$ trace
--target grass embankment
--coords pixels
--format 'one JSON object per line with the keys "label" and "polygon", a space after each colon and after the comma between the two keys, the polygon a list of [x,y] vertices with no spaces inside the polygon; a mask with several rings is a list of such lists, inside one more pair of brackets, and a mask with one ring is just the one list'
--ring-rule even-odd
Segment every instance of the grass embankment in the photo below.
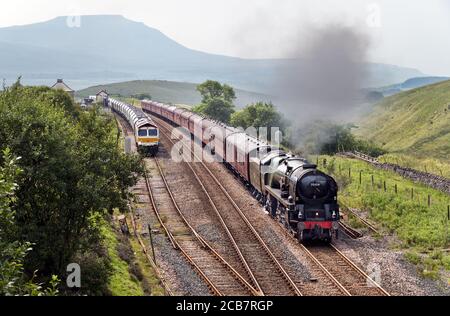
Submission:
{"label": "grass embankment", "polygon": [[356,134],[373,141],[391,153],[402,154],[421,159],[435,158],[448,162],[450,155],[450,81],[443,82],[404,92],[394,96],[386,98],[375,106],[373,112],[362,121]]}
{"label": "grass embankment", "polygon": [[110,224],[105,221],[102,225],[101,232],[104,239],[104,243],[107,249],[110,260],[111,268],[111,273],[109,280],[108,288],[113,296],[139,296],[148,295],[157,296],[164,295],[164,291],[155,273],[141,249],[135,237],[123,235],[114,223]]}
{"label": "grass embankment", "polygon": [[[337,157],[322,156],[319,161],[321,169],[333,175],[337,181],[340,187],[339,203],[343,206],[360,209],[368,212],[369,218],[382,225],[385,231],[398,236],[399,243],[394,246],[405,250],[406,256],[419,267],[423,275],[434,278],[438,277],[439,269],[444,268],[450,272],[450,254],[446,252],[449,240],[447,230],[449,223],[447,219],[447,207],[450,203],[450,196],[438,191],[405,179],[393,172],[380,170],[367,163],[361,161]],[[327,159],[327,165],[323,166],[323,158]],[[432,205],[428,206],[428,197],[429,197]]]}
{"label": "grass embankment", "polygon": [[[102,232],[111,262],[112,272],[109,283],[109,289],[114,296],[140,296],[144,295],[163,296],[165,292],[156,273],[143,252],[141,247],[136,237],[131,234],[125,235],[121,233],[117,222],[108,223],[105,221],[102,226]],[[116,120],[118,128],[113,131],[115,135],[120,134],[118,141],[119,148],[124,148],[124,136],[120,127],[120,123]],[[132,222],[127,215],[127,223]]]}

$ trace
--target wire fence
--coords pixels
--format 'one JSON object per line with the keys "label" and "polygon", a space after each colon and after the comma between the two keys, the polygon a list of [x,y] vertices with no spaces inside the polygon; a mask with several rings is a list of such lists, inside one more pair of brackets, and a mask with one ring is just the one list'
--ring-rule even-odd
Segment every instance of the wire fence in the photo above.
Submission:
{"label": "wire fence", "polygon": [[330,162],[327,158],[319,159],[318,157],[316,163],[319,167],[346,179],[349,183],[358,183],[358,188],[362,188],[371,191],[377,191],[381,193],[392,194],[417,202],[420,205],[424,205],[431,207],[434,205],[445,205],[448,212],[450,209],[450,197],[437,191],[434,193],[431,192],[432,188],[420,188],[421,185],[412,186],[407,184],[408,179],[396,180],[395,176],[391,177],[384,175],[382,170],[377,171],[369,168],[353,168],[350,163],[340,163]]}

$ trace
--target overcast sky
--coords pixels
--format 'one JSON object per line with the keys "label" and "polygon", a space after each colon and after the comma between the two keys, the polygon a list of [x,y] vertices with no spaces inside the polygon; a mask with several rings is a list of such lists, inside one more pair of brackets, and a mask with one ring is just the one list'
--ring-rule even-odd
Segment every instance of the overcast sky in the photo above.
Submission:
{"label": "overcast sky", "polygon": [[266,58],[289,57],[290,44],[313,35],[311,28],[326,26],[330,24],[341,24],[353,27],[371,39],[370,61],[387,63],[417,68],[428,74],[437,75],[450,75],[450,1],[446,0],[262,0],[31,0],[1,0],[0,27],[27,24],[48,20],[61,15],[105,14],[119,14],[133,20],[140,21],[161,31],[178,42],[190,48],[207,52],[249,58]]}

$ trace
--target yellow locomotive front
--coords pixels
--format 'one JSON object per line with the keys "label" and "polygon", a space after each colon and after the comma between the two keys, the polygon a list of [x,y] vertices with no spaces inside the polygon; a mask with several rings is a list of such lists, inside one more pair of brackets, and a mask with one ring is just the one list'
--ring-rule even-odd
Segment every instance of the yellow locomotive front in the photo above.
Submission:
{"label": "yellow locomotive front", "polygon": [[153,156],[158,153],[159,145],[159,133],[158,129],[154,126],[147,125],[145,126],[140,126],[139,129],[136,129],[137,133],[136,134],[136,142],[138,146],[139,151],[144,154],[149,154]]}
{"label": "yellow locomotive front", "polygon": [[143,154],[149,154],[153,156],[157,154],[159,149],[160,139],[159,131],[157,127],[153,125],[147,123],[136,128],[136,141],[139,151]]}

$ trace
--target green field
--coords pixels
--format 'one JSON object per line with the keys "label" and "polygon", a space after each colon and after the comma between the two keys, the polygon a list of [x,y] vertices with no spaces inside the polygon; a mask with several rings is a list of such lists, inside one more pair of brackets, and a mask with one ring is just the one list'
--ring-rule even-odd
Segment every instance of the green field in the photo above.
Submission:
{"label": "green field", "polygon": [[[333,176],[337,181],[340,188],[339,201],[340,205],[366,211],[370,219],[377,224],[383,232],[397,237],[398,241],[391,247],[403,249],[410,259],[416,263],[421,270],[422,274],[430,277],[437,278],[439,269],[443,268],[450,271],[450,255],[445,251],[449,245],[447,209],[450,204],[450,196],[428,187],[405,179],[393,172],[378,169],[365,162],[346,158],[323,156],[318,160],[320,168]],[[323,159],[327,160],[326,166],[323,163]]]}
{"label": "green field", "polygon": [[[96,86],[75,92],[77,97],[86,97],[90,95],[94,95],[101,90],[105,90],[112,95],[119,95],[127,97],[145,93],[151,95],[153,100],[161,102],[177,104],[196,105],[201,102],[201,95],[196,90],[197,84],[191,83],[151,80],[136,80],[138,81],[133,81]],[[272,97],[265,95],[237,89],[235,89],[237,99],[235,104],[239,106],[244,106],[250,103],[261,101],[270,101]]]}
{"label": "green field", "polygon": [[359,136],[369,139],[380,145],[391,153],[402,154],[421,160],[431,158],[438,159],[445,163],[450,163],[450,80],[408,91],[385,99],[376,105],[373,112],[360,122],[360,127],[354,132]]}

